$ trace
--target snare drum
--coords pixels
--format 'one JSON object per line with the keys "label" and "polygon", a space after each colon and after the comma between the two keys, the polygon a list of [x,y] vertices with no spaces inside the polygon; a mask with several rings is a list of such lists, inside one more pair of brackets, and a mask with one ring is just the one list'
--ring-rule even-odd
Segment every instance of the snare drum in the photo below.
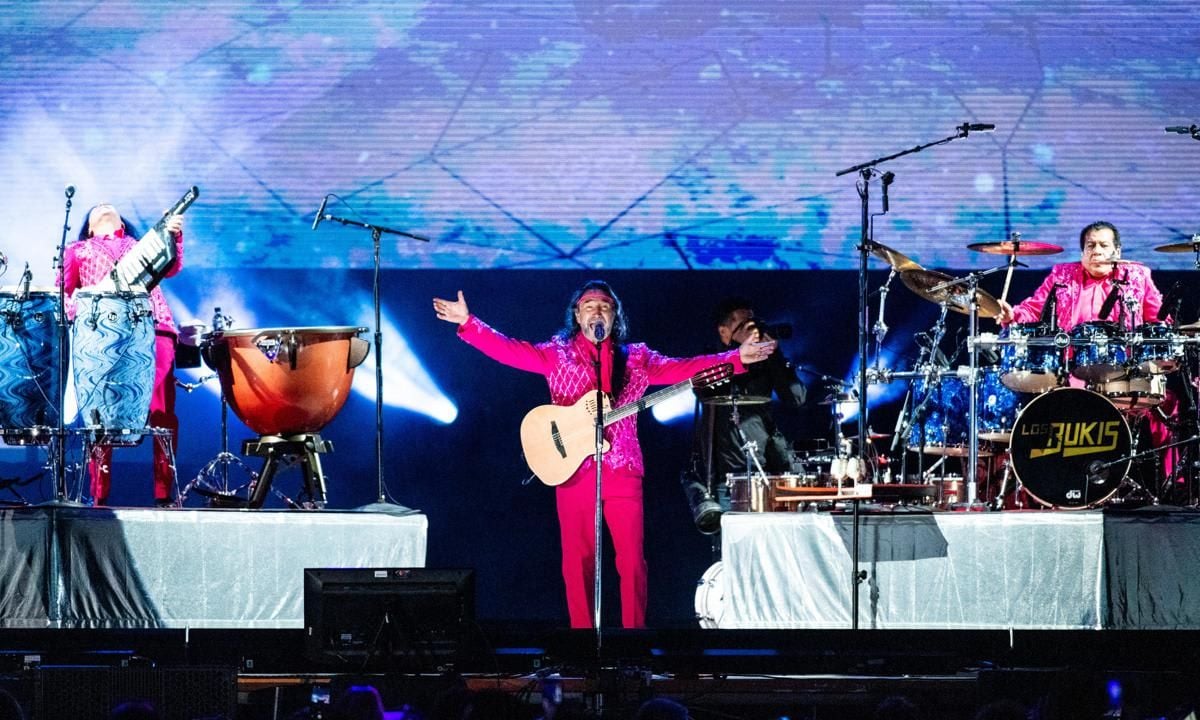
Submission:
{"label": "snare drum", "polygon": [[1126,375],[1128,370],[1129,353],[1122,333],[1117,325],[1110,322],[1097,321],[1081,323],[1070,331],[1073,359],[1072,375],[1088,383],[1101,383],[1118,379]]}
{"label": "snare drum", "polygon": [[1162,402],[1166,389],[1166,376],[1161,374],[1141,375],[1134,377],[1127,377],[1097,385],[1090,388],[1103,395],[1121,411],[1128,412],[1155,407]]}
{"label": "snare drum", "polygon": [[727,484],[730,489],[730,507],[733,512],[772,512],[775,508],[775,486],[776,476],[750,475],[729,473],[727,477]]}
{"label": "snare drum", "polygon": [[1019,392],[1040,393],[1057,387],[1061,361],[1060,350],[1051,342],[1057,332],[1038,323],[1010,325],[1002,335],[1006,335],[1009,341],[1003,347],[1001,361],[1001,381],[1006,387]]}
{"label": "snare drum", "polygon": [[1132,337],[1132,352],[1134,361],[1142,372],[1149,374],[1170,373],[1177,369],[1182,360],[1184,353],[1183,337],[1175,333],[1173,329],[1167,322],[1145,323],[1138,327]]}
{"label": "snare drum", "polygon": [[1115,493],[1130,467],[1131,433],[1126,420],[1110,401],[1098,393],[1078,388],[1060,388],[1037,397],[1023,409],[1014,426],[1011,443],[1011,467],[1029,496],[1044,506],[1066,509],[1082,509],[1099,505]]}

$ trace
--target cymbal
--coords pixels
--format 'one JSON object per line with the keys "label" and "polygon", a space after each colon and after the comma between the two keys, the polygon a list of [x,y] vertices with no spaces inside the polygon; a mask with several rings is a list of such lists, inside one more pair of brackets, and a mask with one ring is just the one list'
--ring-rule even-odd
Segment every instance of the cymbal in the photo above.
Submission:
{"label": "cymbal", "polygon": [[1200,320],[1186,325],[1181,325],[1176,328],[1177,331],[1187,334],[1196,334],[1200,333]]}
{"label": "cymbal", "polygon": [[923,267],[906,256],[884,245],[878,243],[874,243],[870,253],[883,260],[896,270],[900,272],[908,270],[918,270]]}
{"label": "cymbal", "polygon": [[766,404],[770,402],[770,397],[754,395],[741,395],[733,396],[726,394],[703,398],[702,403],[709,406],[730,406],[734,405],[736,399],[737,406]]}
{"label": "cymbal", "polygon": [[[921,297],[939,304],[946,303],[950,309],[963,314],[969,313],[969,300],[964,286],[955,286],[934,291],[930,289],[954,279],[951,275],[935,271],[921,269],[901,272],[901,280],[908,288]],[[979,317],[994,318],[1000,313],[999,302],[989,293],[981,288],[976,288],[976,299]]]}
{"label": "cymbal", "polygon": [[857,402],[858,398],[857,393],[841,393],[828,396],[818,403],[820,405],[827,406],[836,404]]}
{"label": "cymbal", "polygon": [[992,254],[1014,256],[1029,256],[1048,255],[1060,253],[1064,250],[1061,246],[1048,243],[1021,240],[1015,241],[1005,241],[968,244],[967,249],[974,251]]}
{"label": "cymbal", "polygon": [[[871,431],[866,434],[869,440],[880,440],[889,438],[893,435],[890,433],[886,433]],[[858,434],[845,436],[845,439],[850,440],[858,440]]]}
{"label": "cymbal", "polygon": [[1200,247],[1200,240],[1194,239],[1189,241],[1166,244],[1153,248],[1154,251],[1168,253],[1196,252]]}

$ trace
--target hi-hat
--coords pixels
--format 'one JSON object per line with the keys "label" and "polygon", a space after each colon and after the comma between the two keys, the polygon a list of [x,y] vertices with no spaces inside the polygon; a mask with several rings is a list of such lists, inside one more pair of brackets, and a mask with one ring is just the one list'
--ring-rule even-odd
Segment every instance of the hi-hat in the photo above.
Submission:
{"label": "hi-hat", "polygon": [[[902,282],[916,294],[932,302],[946,305],[954,311],[965,314],[969,313],[969,298],[965,285],[957,285],[936,290],[931,289],[954,279],[951,275],[935,271],[921,269],[900,272]],[[978,316],[986,318],[994,318],[1000,314],[1000,305],[993,296],[981,288],[976,288],[976,303],[978,307]]]}
{"label": "hi-hat", "polygon": [[891,267],[900,272],[911,270],[918,270],[923,269],[922,266],[906,256],[886,246],[879,243],[872,243],[871,254],[872,254],[888,263]]}
{"label": "hi-hat", "polygon": [[1048,243],[1022,240],[1014,241],[1007,241],[975,243],[966,246],[969,250],[991,254],[1025,256],[1049,255],[1063,252],[1063,247]]}

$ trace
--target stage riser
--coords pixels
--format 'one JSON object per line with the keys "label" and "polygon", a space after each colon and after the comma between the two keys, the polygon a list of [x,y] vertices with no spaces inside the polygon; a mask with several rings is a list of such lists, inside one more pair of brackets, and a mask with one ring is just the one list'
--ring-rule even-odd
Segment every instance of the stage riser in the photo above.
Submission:
{"label": "stage riser", "polygon": [[303,575],[305,568],[380,567],[424,567],[427,525],[424,514],[397,516],[378,513],[217,510],[179,510],[60,508],[24,508],[0,511],[0,627],[31,629],[50,627],[108,629],[183,628],[298,629],[303,627]]}

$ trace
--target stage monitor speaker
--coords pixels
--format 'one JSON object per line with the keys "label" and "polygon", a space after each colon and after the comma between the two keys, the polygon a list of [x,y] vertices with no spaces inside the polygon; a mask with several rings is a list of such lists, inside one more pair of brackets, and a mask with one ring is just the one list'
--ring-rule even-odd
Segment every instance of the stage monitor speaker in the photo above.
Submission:
{"label": "stage monitor speaker", "polygon": [[474,624],[474,574],[473,570],[409,568],[322,568],[304,570],[305,655],[314,662],[358,667],[406,670],[439,670],[453,665],[464,649],[469,630]]}

